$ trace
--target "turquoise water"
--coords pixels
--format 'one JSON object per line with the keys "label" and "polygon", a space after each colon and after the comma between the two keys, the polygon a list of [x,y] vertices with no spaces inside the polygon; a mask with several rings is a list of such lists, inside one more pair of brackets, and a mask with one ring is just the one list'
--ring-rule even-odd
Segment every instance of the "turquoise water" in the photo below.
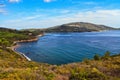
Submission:
{"label": "turquoise water", "polygon": [[34,61],[47,63],[52,64],[65,64],[75,62],[79,62],[85,59],[86,58],[93,58],[93,57],[96,53],[102,56],[106,51],[110,51],[111,53],[111,55],[120,53],[120,31],[108,31],[104,32],[93,32],[75,33],[46,33],[45,36],[39,38],[39,40],[35,42],[24,43],[20,43],[21,46],[18,49],[17,47],[17,51],[21,52],[23,53]]}

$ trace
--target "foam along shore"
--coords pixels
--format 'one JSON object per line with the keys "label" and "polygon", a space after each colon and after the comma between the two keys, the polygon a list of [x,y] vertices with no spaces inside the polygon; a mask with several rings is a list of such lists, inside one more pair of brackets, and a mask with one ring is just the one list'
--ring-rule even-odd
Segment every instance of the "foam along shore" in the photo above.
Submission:
{"label": "foam along shore", "polygon": [[29,61],[33,61],[23,53],[19,52],[15,51],[20,54],[24,57]]}
{"label": "foam along shore", "polygon": [[16,47],[17,48],[21,45],[15,44],[17,45],[10,47],[6,47],[9,48],[16,53],[22,57],[24,57],[26,60],[31,61],[33,61],[23,53],[16,51]]}
{"label": "foam along shore", "polygon": [[28,40],[26,40],[14,41],[13,45],[14,44],[16,45],[9,48],[11,49],[11,50],[18,54],[22,57],[24,57],[29,61],[33,61],[23,53],[17,51],[16,48],[18,48],[20,45],[16,43],[29,42],[37,41],[39,37],[43,36],[43,34],[39,34],[41,35],[36,36],[36,38]]}

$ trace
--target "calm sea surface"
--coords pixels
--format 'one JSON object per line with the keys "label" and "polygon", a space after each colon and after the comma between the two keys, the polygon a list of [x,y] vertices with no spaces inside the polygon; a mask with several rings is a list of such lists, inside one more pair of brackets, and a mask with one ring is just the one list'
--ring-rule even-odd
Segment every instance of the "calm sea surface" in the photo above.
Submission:
{"label": "calm sea surface", "polygon": [[47,63],[52,64],[63,64],[75,62],[79,62],[85,59],[86,58],[93,58],[93,57],[96,53],[102,56],[106,51],[110,51],[111,53],[111,55],[120,53],[120,31],[108,31],[104,32],[93,32],[75,33],[46,33],[45,36],[39,38],[39,40],[35,42],[24,43],[20,43],[21,46],[18,48],[16,50],[23,53],[34,61]]}

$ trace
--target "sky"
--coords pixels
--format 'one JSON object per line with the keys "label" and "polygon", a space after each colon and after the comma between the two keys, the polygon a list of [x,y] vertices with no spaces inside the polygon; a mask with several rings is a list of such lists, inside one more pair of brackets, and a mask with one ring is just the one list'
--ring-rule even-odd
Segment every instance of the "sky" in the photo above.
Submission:
{"label": "sky", "polygon": [[101,24],[113,27],[120,28],[120,0],[0,0],[0,27],[4,27],[8,28],[19,29],[38,28],[45,28],[63,24],[73,22],[86,22],[98,24]]}

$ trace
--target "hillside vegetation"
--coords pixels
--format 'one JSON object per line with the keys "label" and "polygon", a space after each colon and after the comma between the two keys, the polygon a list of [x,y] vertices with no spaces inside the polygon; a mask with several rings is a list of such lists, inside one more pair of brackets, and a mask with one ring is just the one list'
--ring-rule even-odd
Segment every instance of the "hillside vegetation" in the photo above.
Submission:
{"label": "hillside vegetation", "polygon": [[37,34],[35,31],[29,32],[31,31],[21,31],[10,29],[4,28],[0,28],[0,46],[3,45],[10,46],[14,41],[27,40],[35,38],[37,35],[41,34],[41,32],[37,32]]}
{"label": "hillside vegetation", "polygon": [[[9,42],[13,43],[15,39],[16,40],[23,39],[24,37],[22,39],[21,35],[24,36],[28,36],[28,38],[32,38],[27,34],[30,32],[26,33],[17,31],[0,31],[0,37],[1,42],[0,47],[0,80],[120,80],[120,55],[110,56],[110,52],[106,52],[104,56],[100,57],[100,56],[96,54],[93,58],[94,58],[94,60],[90,60],[86,59],[82,62],[78,63],[74,63],[63,65],[53,65],[41,63],[39,63],[32,61],[28,61],[21,55],[13,51],[9,48],[7,47],[11,45]],[[16,38],[16,34],[17,36],[19,38]],[[34,37],[33,34],[32,37]],[[5,35],[2,35],[3,34]],[[10,45],[7,45],[8,44]]]}
{"label": "hillside vegetation", "polygon": [[25,59],[25,58],[14,52],[9,49],[3,50],[5,49],[0,48],[0,80],[120,80],[120,55],[109,57],[111,56],[105,56],[101,58],[99,58],[99,60],[95,58],[95,60],[87,60],[87,59],[80,63],[74,63],[63,65],[58,66],[56,65],[52,65],[40,63],[38,63],[30,61],[30,62]]}

